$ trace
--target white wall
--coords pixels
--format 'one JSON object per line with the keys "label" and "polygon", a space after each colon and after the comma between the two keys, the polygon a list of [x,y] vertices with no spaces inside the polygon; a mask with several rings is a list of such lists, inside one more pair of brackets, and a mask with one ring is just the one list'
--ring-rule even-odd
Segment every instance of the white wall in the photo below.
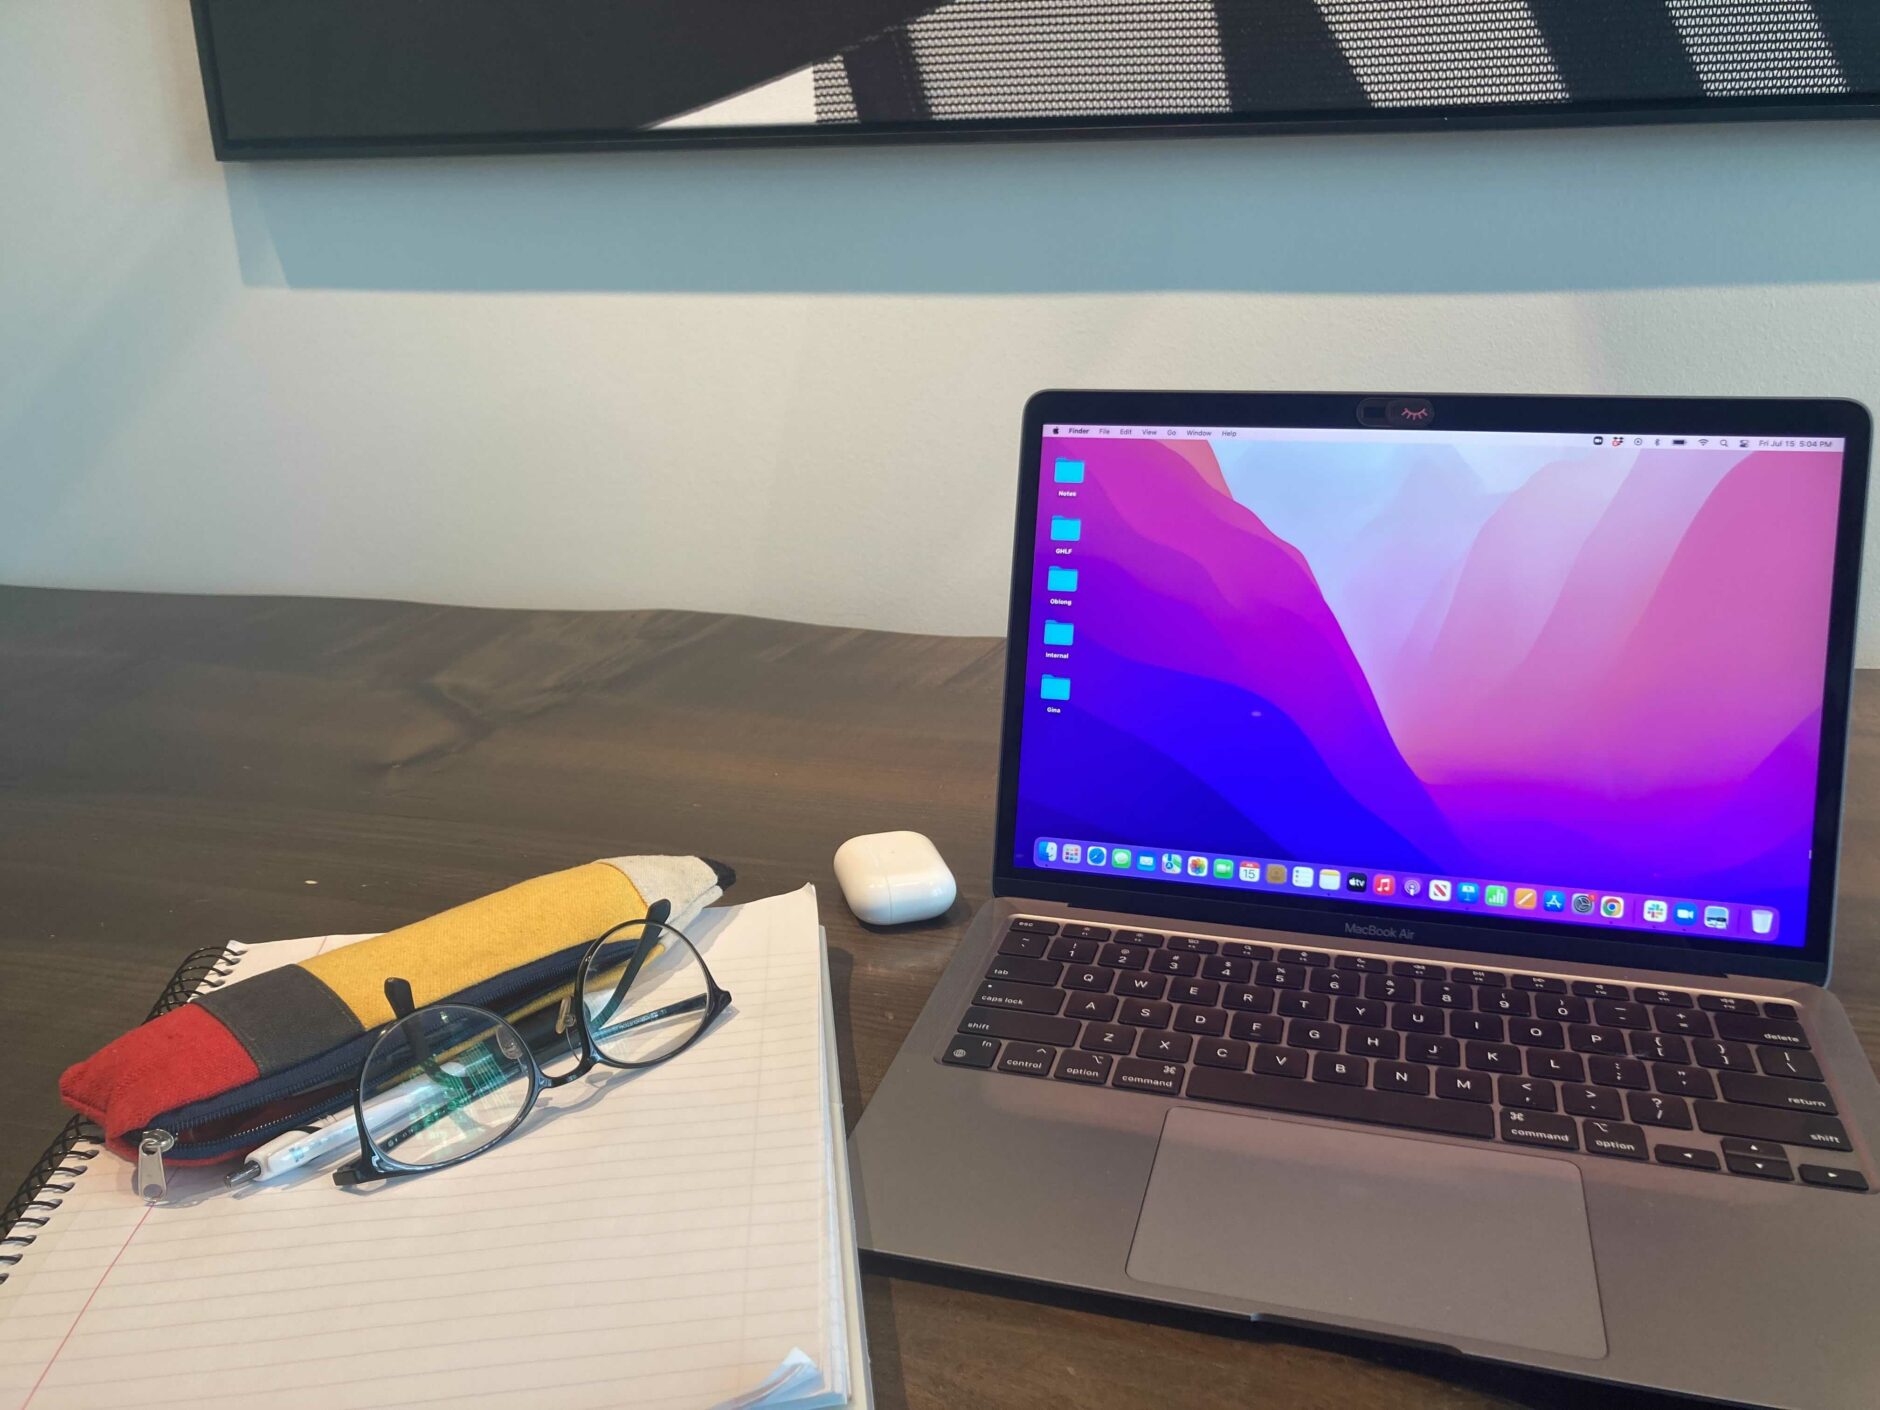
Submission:
{"label": "white wall", "polygon": [[[385,596],[504,605],[703,607],[930,632],[1001,631],[1018,413],[1027,392],[1048,385],[1842,394],[1880,403],[1880,129],[1849,124],[1358,138],[1255,139],[217,167],[210,155],[185,0],[9,0],[0,19],[0,581],[79,586]],[[1868,627],[1880,626],[1880,573],[1867,592]]]}

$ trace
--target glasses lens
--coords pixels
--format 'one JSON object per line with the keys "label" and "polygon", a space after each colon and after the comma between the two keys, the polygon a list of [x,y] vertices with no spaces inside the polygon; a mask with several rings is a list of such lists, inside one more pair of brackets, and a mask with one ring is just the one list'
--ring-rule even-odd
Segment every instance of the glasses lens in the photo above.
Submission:
{"label": "glasses lens", "polygon": [[526,1109],[535,1083],[520,1035],[505,1022],[479,1010],[456,1006],[438,1006],[420,1010],[393,1024],[376,1043],[361,1075],[361,1094],[366,1123],[380,1152],[403,1166],[425,1169],[456,1160],[488,1147],[514,1127]]}
{"label": "glasses lens", "polygon": [[696,1035],[709,1017],[708,983],[704,963],[689,941],[675,929],[656,922],[640,922],[615,932],[595,953],[581,980],[581,1005],[597,1052],[612,1064],[645,1065],[668,1057]]}

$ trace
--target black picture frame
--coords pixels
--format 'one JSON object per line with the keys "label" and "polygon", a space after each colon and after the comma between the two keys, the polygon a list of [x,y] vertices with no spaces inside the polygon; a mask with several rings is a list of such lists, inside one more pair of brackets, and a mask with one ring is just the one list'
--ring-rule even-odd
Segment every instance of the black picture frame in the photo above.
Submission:
{"label": "black picture frame", "polygon": [[[466,63],[461,73],[433,56],[424,68],[390,66],[375,85],[365,58],[420,51],[418,35],[399,30],[398,5],[379,0],[190,0],[215,157],[223,161],[744,147],[1376,132],[1419,132],[1789,120],[1869,120],[1880,117],[1880,12],[1868,19],[1856,0],[1817,0],[1844,8],[1861,54],[1847,93],[1708,94],[1686,82],[1670,92],[1613,92],[1622,85],[1602,80],[1596,26],[1582,20],[1559,58],[1563,67],[1592,76],[1567,101],[1368,106],[1350,83],[1314,88],[1315,76],[1278,67],[1260,78],[1262,106],[1232,113],[1113,114],[939,118],[890,102],[858,122],[747,126],[649,127],[635,119],[630,101],[609,119],[606,106],[565,96],[569,117],[557,122],[542,111],[564,101],[556,84],[593,96],[602,82],[585,39],[595,20],[570,18],[566,46],[537,53],[511,71],[464,36]],[[761,80],[756,54],[739,47],[737,22],[756,13],[755,0],[637,0],[612,11],[633,16],[641,40],[654,32],[678,54],[713,53],[708,71],[721,94]],[[769,32],[766,44],[795,43],[794,58],[824,59],[934,7],[904,0],[820,0],[783,40]],[[358,111],[414,73],[438,77],[452,130],[395,130]],[[227,32],[238,14],[247,39],[274,14],[304,28],[315,9],[330,13],[321,54],[309,54],[305,33],[283,34],[265,63]],[[327,119],[261,120],[256,102],[290,109],[296,101],[328,112]],[[529,0],[469,0],[452,12],[474,22],[475,11]],[[347,14],[384,16],[371,33],[349,31]],[[544,52],[568,72],[542,71]],[[328,71],[349,75],[335,94]],[[669,75],[673,64],[641,71]],[[1584,0],[1545,0],[1566,7]]]}
{"label": "black picture frame", "polygon": [[[1851,400],[1606,397],[1439,394],[1399,388],[1363,393],[1040,391],[1026,402],[1021,436],[999,773],[993,893],[1166,919],[1332,935],[1385,931],[1391,943],[1684,973],[1733,974],[1825,984],[1831,957],[1872,423],[1868,409]],[[1087,877],[1017,863],[1018,763],[1023,727],[1037,510],[1043,469],[1043,428],[1050,424],[1357,428],[1377,425],[1376,408],[1401,398],[1429,400],[1441,430],[1520,431],[1596,434],[1839,437],[1846,441],[1832,585],[1809,901],[1802,947],[1780,947],[1640,930],[1650,941],[1611,940],[1612,931],[1534,920],[1508,925],[1495,917],[1380,904],[1353,907],[1336,900],[1094,875]]]}

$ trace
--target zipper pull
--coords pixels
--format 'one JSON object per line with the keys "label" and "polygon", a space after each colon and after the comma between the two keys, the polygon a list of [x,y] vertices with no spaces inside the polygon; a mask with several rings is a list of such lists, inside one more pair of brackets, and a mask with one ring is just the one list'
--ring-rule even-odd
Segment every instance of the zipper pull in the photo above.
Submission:
{"label": "zipper pull", "polygon": [[167,1189],[167,1175],[163,1155],[176,1144],[176,1136],[166,1131],[152,1127],[141,1134],[137,1155],[135,1177],[135,1191],[150,1204],[164,1199]]}

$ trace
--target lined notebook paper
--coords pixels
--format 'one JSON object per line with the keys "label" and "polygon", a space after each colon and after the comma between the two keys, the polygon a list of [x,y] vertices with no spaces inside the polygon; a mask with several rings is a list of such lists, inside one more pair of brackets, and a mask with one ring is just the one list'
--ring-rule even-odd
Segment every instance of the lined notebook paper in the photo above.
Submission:
{"label": "lined notebook paper", "polygon": [[[543,1096],[525,1127],[505,1144],[462,1166],[349,1193],[331,1185],[332,1161],[292,1179],[231,1194],[216,1171],[174,1171],[166,1203],[149,1207],[131,1192],[130,1166],[108,1155],[93,1161],[0,1289],[0,1407],[46,1410],[125,1404],[323,1410],[400,1405],[605,1407],[832,1406],[867,1400],[824,955],[812,887],[794,893],[709,913],[689,932],[735,1003],[724,1019],[687,1054],[642,1074],[601,1073]],[[240,978],[363,936],[253,946],[239,961]]]}

